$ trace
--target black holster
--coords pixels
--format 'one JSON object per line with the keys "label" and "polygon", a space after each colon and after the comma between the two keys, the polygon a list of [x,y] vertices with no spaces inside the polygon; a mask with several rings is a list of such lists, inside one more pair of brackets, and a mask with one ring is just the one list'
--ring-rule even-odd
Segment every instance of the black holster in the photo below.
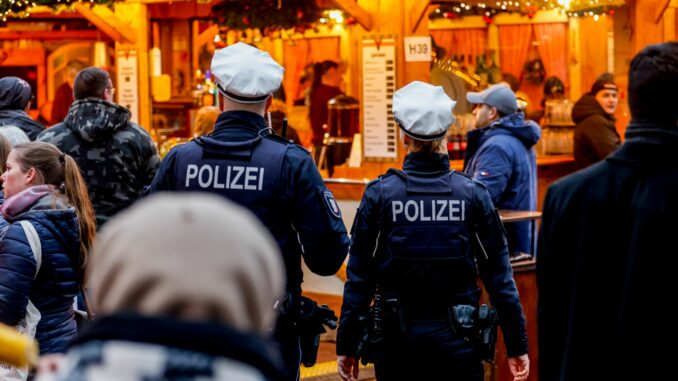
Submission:
{"label": "black holster", "polygon": [[337,327],[337,318],[333,311],[326,305],[319,305],[311,299],[303,296],[293,296],[288,293],[276,306],[280,314],[280,318],[294,329],[298,331],[300,341],[301,357],[301,362],[305,367],[310,367],[315,364],[320,341],[320,335],[326,332],[326,327],[333,330]]}
{"label": "black holster", "polygon": [[492,306],[484,304],[477,308],[470,305],[456,305],[451,307],[448,311],[448,320],[451,328],[455,334],[463,339],[476,345],[479,354],[482,359],[488,362],[494,362],[495,348],[497,337],[497,316],[496,309]]}
{"label": "black holster", "polygon": [[403,314],[403,310],[397,298],[386,298],[378,292],[375,296],[374,302],[367,317],[361,317],[360,322],[362,329],[362,336],[356,352],[356,357],[360,358],[363,365],[377,362],[383,355],[386,352],[387,346],[392,344],[403,338],[405,331],[405,320]]}

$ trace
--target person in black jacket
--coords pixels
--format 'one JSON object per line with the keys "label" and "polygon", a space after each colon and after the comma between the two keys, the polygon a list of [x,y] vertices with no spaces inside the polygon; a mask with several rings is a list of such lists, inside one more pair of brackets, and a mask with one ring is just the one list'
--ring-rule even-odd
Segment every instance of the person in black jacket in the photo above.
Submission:
{"label": "person in black jacket", "polygon": [[574,136],[574,153],[575,161],[579,168],[584,168],[603,159],[619,147],[621,140],[615,128],[615,120],[614,115],[618,102],[617,94],[618,90],[611,74],[605,73],[595,81],[590,92],[584,95],[577,101],[572,110],[572,119],[576,124]]}
{"label": "person in black jacket", "polygon": [[31,118],[27,113],[31,106],[33,98],[31,87],[27,82],[20,78],[11,76],[0,78],[0,126],[17,126],[27,134],[31,141],[35,140],[40,133],[45,130],[45,127]]}
{"label": "person in black jacket", "polygon": [[[422,380],[441,379],[475,381],[484,379],[480,347],[471,324],[462,326],[479,305],[480,291],[477,281],[478,273],[497,311],[505,342],[511,371],[516,381],[525,380],[530,375],[524,316],[512,274],[506,237],[487,189],[481,183],[462,173],[451,170],[446,147],[447,128],[455,122],[452,110],[455,104],[445,93],[442,87],[415,81],[396,92],[393,98],[393,115],[401,130],[401,139],[407,151],[402,171],[393,169],[367,185],[352,230],[351,247],[336,349],[340,376],[344,381],[357,379],[359,357],[374,362],[377,380]],[[370,340],[384,343],[365,354],[364,319],[373,300],[375,304],[369,325],[383,327],[380,334],[372,329]]]}
{"label": "person in black jacket", "polygon": [[219,103],[222,111],[211,134],[173,148],[165,157],[147,193],[168,191],[213,193],[233,201],[251,210],[272,233],[280,248],[287,270],[286,296],[278,305],[281,311],[274,334],[274,340],[280,345],[284,364],[284,380],[295,380],[299,379],[301,321],[299,312],[303,306],[301,295],[303,275],[301,264],[302,257],[310,270],[319,275],[333,275],[339,270],[348,252],[349,242],[338,205],[332,193],[326,187],[308,151],[274,134],[264,117],[273,100],[272,93],[280,86],[284,69],[265,52],[243,43],[238,43],[217,51],[212,61],[212,72],[219,91]]}
{"label": "person in black jacket", "polygon": [[664,349],[668,343],[676,343],[675,317],[665,306],[675,303],[675,258],[678,254],[676,235],[678,207],[678,115],[676,92],[678,85],[678,42],[647,46],[631,62],[629,76],[629,105],[632,117],[622,147],[604,160],[554,183],[547,192],[539,238],[537,270],[538,299],[539,379],[550,381],[591,380],[655,380],[667,378],[665,365],[675,360],[674,351]]}

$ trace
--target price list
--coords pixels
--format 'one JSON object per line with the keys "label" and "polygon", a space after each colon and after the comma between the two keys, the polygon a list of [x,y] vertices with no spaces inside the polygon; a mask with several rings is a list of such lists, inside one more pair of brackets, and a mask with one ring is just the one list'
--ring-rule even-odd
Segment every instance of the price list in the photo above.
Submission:
{"label": "price list", "polygon": [[396,84],[396,70],[395,39],[391,37],[378,38],[367,37],[362,40],[362,96],[364,109],[363,113],[364,119],[364,158],[369,159],[397,159],[397,129],[392,113],[392,99]]}

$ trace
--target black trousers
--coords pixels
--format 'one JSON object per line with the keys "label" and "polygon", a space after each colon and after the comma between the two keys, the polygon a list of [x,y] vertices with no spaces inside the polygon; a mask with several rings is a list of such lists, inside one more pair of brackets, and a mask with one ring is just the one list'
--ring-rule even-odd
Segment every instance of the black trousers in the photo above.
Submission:
{"label": "black trousers", "polygon": [[281,355],[283,376],[282,380],[287,381],[297,381],[299,378],[299,373],[301,358],[301,353],[299,341],[299,336],[297,330],[287,323],[282,322],[279,318],[273,335],[273,340],[277,345]]}
{"label": "black trousers", "polygon": [[474,343],[469,342],[455,336],[447,321],[417,321],[407,324],[407,332],[403,338],[387,344],[382,359],[375,363],[375,374],[378,381],[411,380],[423,380],[428,379],[458,381],[482,381],[484,377],[484,369]]}

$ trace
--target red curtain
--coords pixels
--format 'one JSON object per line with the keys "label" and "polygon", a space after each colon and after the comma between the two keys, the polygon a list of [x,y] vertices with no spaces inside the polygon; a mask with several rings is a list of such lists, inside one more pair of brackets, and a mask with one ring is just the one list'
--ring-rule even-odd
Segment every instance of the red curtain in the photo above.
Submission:
{"label": "red curtain", "polygon": [[546,23],[542,24],[533,24],[536,39],[539,43],[538,47],[539,53],[545,69],[547,76],[556,76],[561,79],[564,83],[567,83],[567,29],[565,23]]}
{"label": "red curtain", "polygon": [[523,66],[527,59],[529,50],[532,42],[532,25],[498,25],[499,33],[500,65],[502,72],[507,72],[514,75],[520,79]]}
{"label": "red curtain", "polygon": [[307,64],[328,60],[339,61],[340,53],[340,42],[339,37],[325,37],[321,38],[314,38],[293,40],[293,44],[286,40],[283,51],[284,66],[286,70],[284,76],[283,84],[286,92],[288,107],[296,99],[303,96],[299,90],[299,81]]}
{"label": "red curtain", "polygon": [[463,63],[467,65],[471,65],[475,66],[477,57],[485,52],[487,45],[487,28],[474,28],[470,29],[455,29],[435,30],[429,31],[437,45],[445,49],[447,54],[446,57],[450,57],[454,55],[459,56],[463,56]]}

